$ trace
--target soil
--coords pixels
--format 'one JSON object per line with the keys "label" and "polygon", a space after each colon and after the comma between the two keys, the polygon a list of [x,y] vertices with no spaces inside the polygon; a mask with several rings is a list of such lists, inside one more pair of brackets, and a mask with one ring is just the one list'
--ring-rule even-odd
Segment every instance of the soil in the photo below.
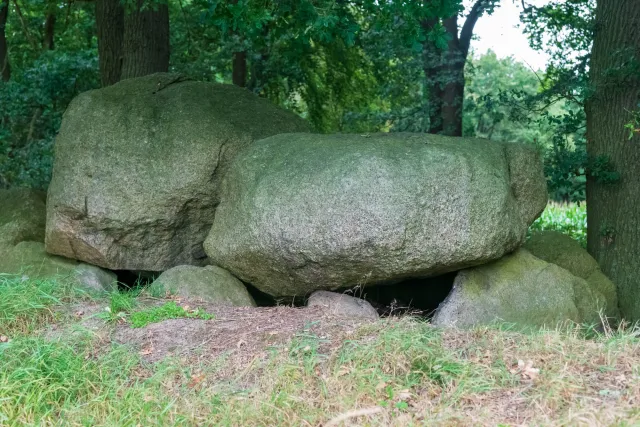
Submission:
{"label": "soil", "polygon": [[[194,363],[201,361],[210,361],[221,356],[233,359],[235,366],[245,366],[253,361],[267,358],[274,349],[288,348],[294,339],[312,339],[320,344],[318,351],[326,354],[339,346],[362,325],[374,322],[366,319],[336,316],[326,311],[324,307],[237,307],[221,306],[178,299],[180,305],[189,309],[199,308],[215,315],[215,319],[207,320],[182,318],[172,319],[150,324],[142,328],[132,328],[128,322],[107,322],[100,314],[105,307],[94,303],[76,304],[65,309],[64,317],[74,317],[77,321],[63,326],[52,325],[46,335],[51,339],[69,337],[81,330],[89,330],[106,346],[112,343],[128,345],[147,362],[158,362],[168,357],[179,357]],[[150,299],[141,301],[141,305],[136,310],[151,306],[164,304],[167,300]]]}

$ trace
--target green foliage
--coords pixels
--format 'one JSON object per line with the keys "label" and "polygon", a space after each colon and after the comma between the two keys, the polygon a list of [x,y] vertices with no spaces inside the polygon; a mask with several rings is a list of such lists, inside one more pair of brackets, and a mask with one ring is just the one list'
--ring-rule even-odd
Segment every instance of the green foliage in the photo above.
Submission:
{"label": "green foliage", "polygon": [[[429,96],[424,74],[424,48],[444,49],[448,37],[441,24],[441,18],[466,13],[461,1],[415,2],[385,1],[339,2],[332,0],[238,1],[194,0],[169,3],[171,27],[171,69],[201,80],[230,82],[234,52],[246,52],[249,90],[306,117],[320,132],[428,131]],[[587,167],[582,106],[586,75],[584,55],[573,55],[569,68],[559,47],[565,38],[576,52],[588,51],[591,20],[590,0],[555,1],[542,8],[527,8],[522,19],[534,45],[553,52],[554,63],[542,77],[512,59],[499,59],[492,53],[470,61],[467,68],[463,131],[468,135],[533,144],[542,148],[551,196],[557,200],[583,200]],[[14,186],[47,187],[51,171],[52,144],[66,106],[80,92],[98,87],[97,47],[93,6],[73,3],[37,2],[23,5],[24,26],[12,5],[7,26],[11,51],[12,79],[0,87],[0,187]],[[43,18],[49,13],[56,13],[55,50],[45,51],[41,46]],[[436,22],[430,30],[424,28],[425,19]],[[553,30],[550,39],[543,36],[547,27]],[[486,5],[489,12],[497,2],[492,0]]]}
{"label": "green foliage", "polygon": [[[10,2],[9,18],[6,28],[9,47],[9,57],[12,73],[9,82],[0,82],[0,187],[21,186],[46,189],[50,178],[52,155],[52,144],[63,114],[68,104],[74,96],[81,92],[98,87],[98,67],[93,10],[93,4],[57,3],[49,1]],[[42,45],[43,37],[42,26],[48,13],[55,13],[58,17],[54,35],[55,50],[46,50]],[[20,15],[17,11],[16,5],[20,5]]]}
{"label": "green foliage", "polygon": [[640,134],[640,102],[638,105],[638,109],[629,113],[631,117],[629,122],[625,125],[625,129],[629,130],[629,140],[633,139],[633,137]]}
{"label": "green foliage", "polygon": [[537,146],[542,152],[551,200],[564,201],[583,201],[585,197],[585,188],[587,168],[587,160],[585,142],[585,116],[582,107],[561,97],[550,95],[545,88],[545,81],[534,71],[510,58],[498,59],[492,51],[469,62],[467,66],[467,79],[464,108],[464,134],[497,140],[527,143]]}
{"label": "green foliage", "polygon": [[568,204],[564,204],[550,203],[546,208],[541,215],[531,226],[529,231],[555,230],[568,235],[578,241],[582,246],[586,248],[587,242],[587,213],[585,203],[578,204],[574,203]]}
{"label": "green foliage", "polygon": [[139,328],[144,327],[151,323],[155,323],[170,319],[187,318],[207,320],[214,319],[214,315],[206,312],[201,309],[196,309],[192,311],[189,311],[184,308],[177,305],[175,301],[170,301],[160,306],[150,308],[132,313],[130,317],[131,326],[134,328]]}

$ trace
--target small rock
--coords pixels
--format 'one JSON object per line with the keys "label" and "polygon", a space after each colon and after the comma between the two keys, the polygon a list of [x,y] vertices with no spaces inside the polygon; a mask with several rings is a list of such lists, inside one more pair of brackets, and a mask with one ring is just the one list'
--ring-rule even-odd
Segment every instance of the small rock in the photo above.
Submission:
{"label": "small rock", "polygon": [[49,254],[45,250],[44,242],[23,241],[5,251],[0,259],[0,273],[13,274],[21,274],[22,280],[37,279],[43,280],[54,279],[61,283],[68,283],[90,291],[98,292],[113,291],[117,286],[117,277],[115,273],[89,264],[80,263],[75,260]]}
{"label": "small rock", "polygon": [[177,296],[190,299],[195,299],[216,304],[238,306],[256,306],[255,302],[242,282],[225,270],[216,266],[199,267],[187,265],[182,265],[170,269],[161,274],[151,285],[152,292],[168,291]]}
{"label": "small rock", "polygon": [[326,291],[316,291],[308,298],[307,306],[311,307],[316,306],[326,307],[331,314],[348,317],[355,317],[372,319],[374,320],[380,318],[377,312],[367,301],[344,294]]}

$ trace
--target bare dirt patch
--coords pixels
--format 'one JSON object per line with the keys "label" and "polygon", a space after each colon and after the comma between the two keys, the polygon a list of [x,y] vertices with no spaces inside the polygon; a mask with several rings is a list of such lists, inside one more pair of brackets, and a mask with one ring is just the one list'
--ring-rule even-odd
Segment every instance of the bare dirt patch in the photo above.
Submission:
{"label": "bare dirt patch", "polygon": [[282,307],[241,307],[200,306],[208,312],[216,314],[215,320],[183,319],[172,319],[135,329],[126,324],[118,325],[113,336],[115,342],[130,345],[138,350],[145,360],[155,362],[168,356],[204,359],[213,359],[221,355],[232,356],[240,362],[246,362],[258,357],[266,356],[269,348],[279,347],[288,343],[298,335],[305,334],[316,336],[321,339],[325,347],[340,346],[346,335],[350,334],[367,321],[334,316],[319,307],[304,308]]}

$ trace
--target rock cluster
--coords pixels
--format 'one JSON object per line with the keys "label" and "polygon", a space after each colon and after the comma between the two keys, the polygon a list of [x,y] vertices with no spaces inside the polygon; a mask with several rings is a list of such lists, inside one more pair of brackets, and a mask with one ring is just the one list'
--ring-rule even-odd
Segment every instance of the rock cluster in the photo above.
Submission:
{"label": "rock cluster", "polygon": [[466,327],[500,321],[530,326],[553,326],[561,321],[596,322],[600,314],[618,317],[616,290],[587,252],[566,236],[550,232],[535,234],[526,243],[527,229],[547,204],[546,184],[538,151],[525,145],[420,134],[314,135],[303,120],[242,89],[227,85],[196,82],[175,74],[155,74],[80,95],[69,105],[56,141],[53,177],[46,202],[42,193],[20,190],[0,191],[0,273],[71,277],[76,282],[95,289],[109,288],[116,280],[110,270],[143,270],[161,273],[151,288],[212,303],[248,306],[256,305],[245,284],[273,297],[309,297],[309,306],[321,305],[334,314],[375,319],[379,313],[364,301],[333,291],[351,287],[388,286],[457,271],[452,291],[440,305],[433,320],[438,325]]}

